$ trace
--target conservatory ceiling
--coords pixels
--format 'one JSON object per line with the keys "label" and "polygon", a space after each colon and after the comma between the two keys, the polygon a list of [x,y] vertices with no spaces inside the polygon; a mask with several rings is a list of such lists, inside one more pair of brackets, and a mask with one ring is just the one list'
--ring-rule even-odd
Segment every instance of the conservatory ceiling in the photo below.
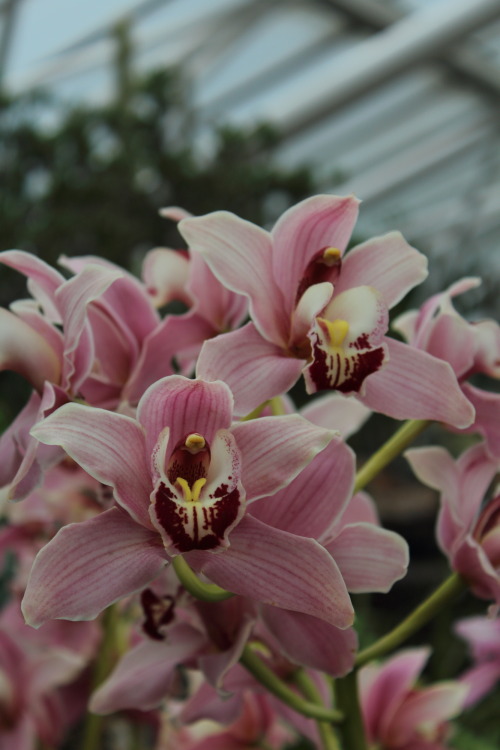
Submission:
{"label": "conservatory ceiling", "polygon": [[199,114],[201,147],[210,148],[210,126],[214,123],[232,123],[243,126],[262,121],[274,123],[284,135],[277,155],[284,164],[314,163],[325,191],[357,194],[363,201],[358,235],[367,236],[396,228],[431,257],[442,281],[480,272],[486,277],[483,294],[496,299],[500,281],[500,0],[177,0],[158,0],[69,3],[59,0],[4,0],[3,55],[9,41],[5,80],[10,88],[20,91],[40,83],[71,99],[104,100],[111,88],[112,29],[124,16],[130,20],[136,51],[136,64],[144,69],[181,62],[191,83],[193,106]]}

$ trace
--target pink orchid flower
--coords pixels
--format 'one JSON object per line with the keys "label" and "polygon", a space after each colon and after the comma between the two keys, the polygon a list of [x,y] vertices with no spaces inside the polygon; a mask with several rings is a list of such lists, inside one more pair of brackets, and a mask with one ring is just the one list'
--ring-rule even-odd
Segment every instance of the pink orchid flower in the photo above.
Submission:
{"label": "pink orchid flower", "polygon": [[403,651],[379,666],[371,665],[364,667],[360,672],[360,699],[368,742],[384,750],[443,750],[447,747],[446,740],[450,733],[449,720],[458,714],[463,707],[468,687],[457,682],[441,682],[426,688],[417,688],[415,684],[429,656],[429,650],[425,648],[417,648]]}
{"label": "pink orchid flower", "polygon": [[499,494],[482,508],[482,504],[487,490],[498,469],[498,462],[491,458],[483,442],[468,449],[455,461],[443,447],[419,448],[408,450],[405,455],[417,477],[425,484],[440,492],[440,509],[437,524],[437,539],[440,547],[449,559],[451,567],[468,582],[474,594],[482,598],[493,600],[500,605],[500,498]]}
{"label": "pink orchid flower", "polygon": [[461,392],[449,364],[387,337],[388,310],[427,275],[425,257],[407,244],[401,235],[395,232],[366,242],[343,255],[357,217],[358,203],[356,198],[321,195],[306,200],[285,212],[270,233],[229,213],[217,212],[204,217],[183,219],[178,228],[192,250],[201,252],[220,281],[230,289],[248,297],[252,322],[240,329],[204,343],[196,373],[207,379],[220,378],[229,384],[235,395],[237,414],[246,414],[268,398],[287,392],[303,371],[308,392],[329,388],[357,395],[371,408],[399,419],[412,418],[441,419],[457,426],[466,426],[473,420],[473,408]]}
{"label": "pink orchid flower", "polygon": [[93,343],[87,317],[87,308],[91,302],[101,296],[120,275],[115,271],[88,266],[79,276],[66,281],[61,274],[33,255],[20,251],[13,250],[0,253],[0,262],[13,268],[27,276],[29,289],[35,299],[12,304],[11,311],[0,309],[0,369],[14,370],[27,379],[35,389],[27,404],[0,440],[0,486],[9,485],[9,499],[25,497],[39,482],[44,469],[61,458],[61,451],[40,446],[28,432],[34,424],[70,398],[78,394],[93,365]]}
{"label": "pink orchid flower", "polygon": [[26,620],[35,626],[50,618],[90,619],[110,603],[145,586],[176,554],[201,555],[216,562],[211,580],[239,595],[309,614],[345,629],[352,623],[353,609],[339,570],[329,553],[314,540],[276,529],[246,513],[246,506],[287,486],[333,438],[335,433],[315,426],[298,415],[264,418],[232,424],[232,396],[226,384],[171,376],[151,385],[139,402],[136,418],[76,404],[66,404],[34,429],[35,436],[44,443],[59,445],[97,480],[113,487],[117,506],[84,523],[65,526],[37,556],[23,603]]}
{"label": "pink orchid flower", "polygon": [[458,313],[453,304],[453,298],[478,286],[481,282],[476,278],[464,278],[451,286],[445,291],[435,295],[425,302],[420,309],[411,311],[401,316],[394,322],[393,327],[400,332],[412,346],[450,363],[458,379],[463,393],[475,408],[476,414],[474,422],[467,428],[467,432],[480,433],[486,441],[487,447],[494,458],[500,459],[500,395],[472,385],[467,381],[472,375],[479,373],[498,380],[500,376],[500,326],[494,320],[467,321]]}
{"label": "pink orchid flower", "polygon": [[37,632],[25,625],[16,602],[12,602],[2,613],[0,619],[0,747],[10,750],[36,750],[40,741],[54,747],[60,743],[75,712],[67,690],[94,656],[100,635],[97,623],[50,623]]}
{"label": "pink orchid flower", "polygon": [[490,692],[500,680],[500,619],[477,616],[464,619],[456,623],[455,630],[468,644],[475,665],[461,676],[461,681],[469,687],[466,703],[467,707],[474,705]]}

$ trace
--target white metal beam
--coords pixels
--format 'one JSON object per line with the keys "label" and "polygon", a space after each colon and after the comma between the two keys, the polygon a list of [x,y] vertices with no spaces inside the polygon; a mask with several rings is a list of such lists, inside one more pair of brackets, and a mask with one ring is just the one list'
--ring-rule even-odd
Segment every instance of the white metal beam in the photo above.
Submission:
{"label": "white metal beam", "polygon": [[272,114],[274,120],[288,136],[309,126],[321,118],[412,66],[420,63],[442,51],[465,35],[491,21],[500,15],[500,3],[496,0],[443,0],[413,13],[370,38],[354,46],[340,57],[332,61],[330,82],[323,78],[307,88],[284,100],[276,97]]}

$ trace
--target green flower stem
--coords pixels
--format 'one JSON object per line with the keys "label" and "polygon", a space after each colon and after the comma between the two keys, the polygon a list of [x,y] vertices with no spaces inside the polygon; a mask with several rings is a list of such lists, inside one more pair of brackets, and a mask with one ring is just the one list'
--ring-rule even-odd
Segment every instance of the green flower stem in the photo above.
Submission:
{"label": "green flower stem", "polygon": [[[92,677],[92,692],[96,689],[108,676],[115,662],[117,654],[118,628],[120,614],[117,605],[112,605],[105,610],[103,617],[103,636]],[[105,716],[90,713],[86,715],[81,750],[94,750],[101,747],[101,737]]]}
{"label": "green flower stem", "polygon": [[242,664],[253,676],[256,680],[266,687],[268,691],[299,713],[307,717],[319,720],[334,722],[338,722],[343,720],[343,716],[339,711],[327,708],[316,703],[304,700],[273,672],[260,658],[249,645],[246,645],[240,658]]}
{"label": "green flower stem", "polygon": [[384,655],[397,647],[433,618],[438,612],[444,608],[466,588],[466,584],[457,573],[452,573],[435,591],[395,628],[366,649],[359,652],[356,659],[356,666],[360,667],[371,661]]}
{"label": "green flower stem", "polygon": [[[294,682],[306,698],[312,702],[321,705],[322,703],[322,696],[314,683],[305,671],[298,669],[294,676]],[[326,721],[317,720],[318,732],[321,740],[322,746],[324,750],[340,750],[340,746],[331,723]]]}
{"label": "green flower stem", "polygon": [[430,424],[430,420],[409,420],[403,424],[389,440],[377,451],[368,460],[357,473],[354,488],[354,494],[365,487],[371,481],[395,458]]}
{"label": "green flower stem", "polygon": [[196,598],[208,602],[213,602],[222,601],[232,597],[234,594],[214,584],[202,583],[180,554],[172,559],[172,564],[179,580],[189,593],[190,593]]}
{"label": "green flower stem", "polygon": [[364,725],[359,702],[357,676],[357,670],[354,670],[343,678],[336,681],[335,686],[336,697],[339,709],[344,713],[345,721],[339,726],[343,747],[347,750],[368,750],[364,729]]}

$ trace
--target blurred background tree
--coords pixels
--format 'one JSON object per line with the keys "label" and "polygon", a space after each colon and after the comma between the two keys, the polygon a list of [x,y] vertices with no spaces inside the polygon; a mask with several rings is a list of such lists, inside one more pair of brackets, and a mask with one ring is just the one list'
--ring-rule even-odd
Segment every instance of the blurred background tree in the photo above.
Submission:
{"label": "blurred background tree", "polygon": [[[125,267],[136,270],[144,252],[157,245],[177,246],[179,239],[174,226],[157,215],[164,205],[177,204],[196,214],[224,208],[261,225],[271,222],[287,207],[316,191],[312,171],[306,167],[290,170],[275,166],[271,155],[279,134],[264,124],[245,131],[222,127],[200,139],[208,145],[201,151],[199,133],[190,111],[188,90],[179,70],[160,70],[141,75],[134,71],[134,56],[128,27],[124,22],[116,27],[115,94],[112,100],[100,106],[65,107],[41,91],[14,98],[3,92],[0,103],[0,156],[2,249],[16,247],[36,254],[53,264],[60,255],[99,254]],[[2,271],[0,291],[3,305],[19,295],[18,277]]]}

